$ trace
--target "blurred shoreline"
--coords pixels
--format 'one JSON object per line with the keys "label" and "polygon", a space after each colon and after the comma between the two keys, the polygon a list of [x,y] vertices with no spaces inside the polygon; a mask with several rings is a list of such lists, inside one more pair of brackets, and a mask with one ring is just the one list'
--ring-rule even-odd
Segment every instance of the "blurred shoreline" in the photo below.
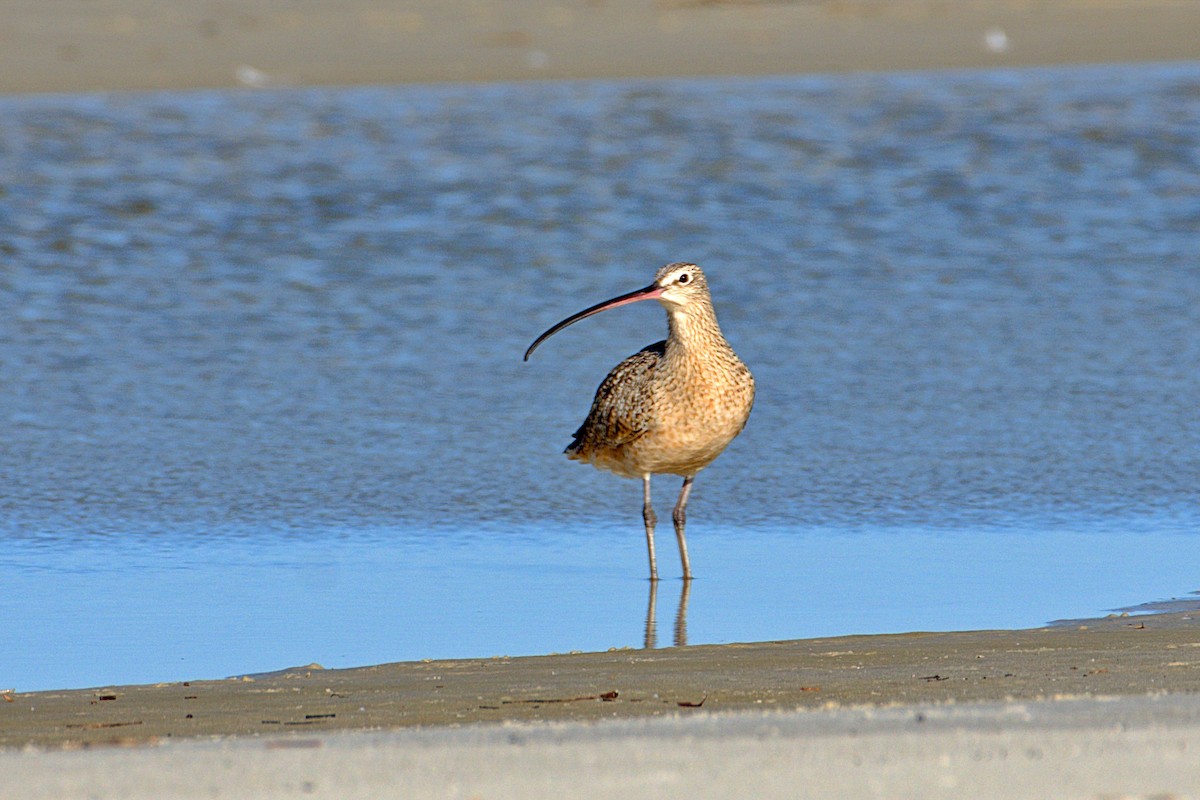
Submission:
{"label": "blurred shoreline", "polygon": [[6,9],[6,27],[0,34],[0,93],[458,82],[912,70],[1200,59],[1200,3],[1187,0],[714,0],[588,0],[401,4],[356,0],[339,3],[304,0],[283,5],[265,0],[246,0],[237,4],[174,4],[156,0],[71,0],[51,5],[20,0]]}

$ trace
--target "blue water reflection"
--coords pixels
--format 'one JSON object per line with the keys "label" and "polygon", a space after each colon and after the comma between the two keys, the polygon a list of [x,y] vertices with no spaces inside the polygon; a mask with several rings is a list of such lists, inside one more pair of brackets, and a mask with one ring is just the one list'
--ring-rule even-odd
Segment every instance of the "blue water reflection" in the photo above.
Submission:
{"label": "blue water reflection", "polygon": [[[329,668],[399,660],[529,654],[644,646],[649,582],[639,577],[644,555],[636,527],[580,530],[497,529],[482,537],[455,530],[441,531],[435,542],[400,531],[339,533],[310,537],[216,537],[183,545],[124,538],[68,547],[22,542],[8,546],[0,564],[7,578],[0,613],[7,622],[5,680],[24,689],[215,677],[317,662]],[[731,529],[697,525],[695,540],[697,577],[688,597],[686,636],[691,644],[866,633],[1041,625],[1052,615],[1082,618],[1196,584],[1195,535],[1152,519],[1136,525],[1077,531],[1061,524],[1038,529],[942,530]],[[658,646],[672,644],[682,581],[666,580],[658,588]]]}

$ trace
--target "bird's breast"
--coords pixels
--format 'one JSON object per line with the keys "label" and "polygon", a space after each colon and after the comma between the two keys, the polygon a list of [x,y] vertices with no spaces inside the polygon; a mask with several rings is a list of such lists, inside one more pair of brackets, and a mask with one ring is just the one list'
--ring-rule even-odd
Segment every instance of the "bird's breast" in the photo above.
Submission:
{"label": "bird's breast", "polygon": [[652,429],[636,443],[643,461],[653,467],[645,471],[692,474],[712,462],[745,427],[753,402],[754,390],[753,380],[744,366],[738,362],[728,368],[711,368],[707,365],[678,368],[660,373],[666,376],[655,388],[655,406],[658,411]]}

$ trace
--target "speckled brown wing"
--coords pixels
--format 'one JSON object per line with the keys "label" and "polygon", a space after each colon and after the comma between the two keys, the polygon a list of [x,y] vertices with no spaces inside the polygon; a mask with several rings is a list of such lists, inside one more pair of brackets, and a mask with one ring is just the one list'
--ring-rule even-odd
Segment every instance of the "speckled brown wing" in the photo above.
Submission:
{"label": "speckled brown wing", "polygon": [[600,450],[617,448],[635,440],[646,432],[653,421],[650,377],[663,359],[666,342],[661,341],[647,347],[622,361],[608,375],[598,388],[587,418],[574,435],[574,441],[563,451],[571,456],[590,460]]}

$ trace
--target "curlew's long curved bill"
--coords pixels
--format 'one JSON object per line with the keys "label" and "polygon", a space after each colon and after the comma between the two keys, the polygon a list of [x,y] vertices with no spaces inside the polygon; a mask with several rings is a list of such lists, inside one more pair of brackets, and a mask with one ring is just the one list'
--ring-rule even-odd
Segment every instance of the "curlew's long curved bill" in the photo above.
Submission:
{"label": "curlew's long curved bill", "polygon": [[656,283],[649,286],[605,301],[577,313],[559,322],[543,333],[531,344],[523,357],[526,362],[536,348],[545,340],[562,329],[578,321],[608,309],[639,301],[658,298],[662,294],[663,288]]}

